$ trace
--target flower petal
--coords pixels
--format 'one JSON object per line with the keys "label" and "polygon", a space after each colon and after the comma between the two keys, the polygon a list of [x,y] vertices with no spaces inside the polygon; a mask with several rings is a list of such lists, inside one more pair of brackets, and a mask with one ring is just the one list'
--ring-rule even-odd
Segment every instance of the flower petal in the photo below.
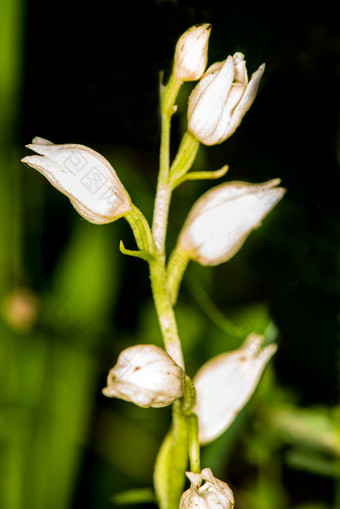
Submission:
{"label": "flower petal", "polygon": [[252,76],[239,103],[235,109],[232,117],[224,134],[225,139],[233,134],[239,126],[245,114],[249,110],[253,103],[255,99],[258,90],[259,84],[264,72],[265,68],[265,64],[262,64],[256,72]]}
{"label": "flower petal", "polygon": [[252,333],[241,348],[235,351],[222,354],[215,357],[202,366],[194,378],[194,383],[197,395],[197,401],[195,409],[199,422],[199,439],[202,444],[206,444],[221,435],[229,426],[254,392],[265,366],[276,350],[276,345],[270,345],[260,350],[259,346],[264,338]]}
{"label": "flower petal", "polygon": [[225,106],[226,98],[233,82],[234,74],[234,66],[233,59],[230,55],[223,63],[218,63],[211,66],[193,91],[189,99],[188,115],[189,121],[188,125],[190,130],[197,139],[207,144],[215,144],[210,141],[214,139],[214,133],[218,125]]}

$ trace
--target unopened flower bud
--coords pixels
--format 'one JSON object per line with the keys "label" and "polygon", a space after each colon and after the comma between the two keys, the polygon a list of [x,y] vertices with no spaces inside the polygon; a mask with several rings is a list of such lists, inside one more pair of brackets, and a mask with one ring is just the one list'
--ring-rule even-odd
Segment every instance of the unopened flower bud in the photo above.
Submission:
{"label": "unopened flower bud", "polygon": [[244,115],[249,109],[255,98],[259,84],[265,68],[264,64],[253,74],[249,82],[243,53],[235,53],[234,56],[230,56],[224,61],[213,64],[205,73],[190,95],[188,109],[188,127],[190,132],[202,143],[206,145],[214,145],[222,142],[232,135],[240,124]]}
{"label": "unopened flower bud", "polygon": [[[215,507],[222,509],[233,509],[234,505],[234,500],[233,493],[228,484],[216,479],[213,475],[210,468],[204,468],[201,472],[201,474],[197,474],[190,472],[186,472],[187,477],[191,482],[190,488],[184,492],[181,498],[179,509],[210,509]],[[203,485],[201,481],[205,481]]]}
{"label": "unopened flower bud", "polygon": [[240,248],[251,231],[260,226],[261,221],[280,200],[285,193],[285,189],[276,186],[281,180],[275,179],[265,183],[255,184],[235,181],[221,184],[211,189],[197,200],[190,212],[179,237],[178,250],[185,256],[203,265],[217,265],[230,259]]}
{"label": "unopened flower bud", "polygon": [[171,358],[163,349],[155,345],[135,345],[124,350],[119,356],[116,364],[110,371],[107,378],[107,386],[102,391],[105,396],[119,398],[145,408],[152,407],[163,407],[172,403],[183,395],[184,389],[185,373]]}
{"label": "unopened flower bud", "polygon": [[207,65],[207,58],[208,44],[211,28],[211,24],[199,24],[201,25],[196,25],[187,30],[180,38],[177,43],[175,52],[173,72],[176,78],[181,81],[194,81],[200,79],[204,72]]}
{"label": "unopened flower bud", "polygon": [[276,345],[272,344],[261,348],[264,337],[254,334],[250,334],[244,344],[240,349],[218,355],[203,365],[195,376],[193,381],[196,389],[196,405],[193,411],[198,415],[199,429],[199,439],[201,444],[208,443],[222,434],[229,426],[254,392],[263,371],[266,365],[276,350]]}
{"label": "unopened flower bud", "polygon": [[27,147],[39,154],[25,157],[22,161],[40,172],[48,179],[51,184],[68,197],[76,210],[86,219],[90,222],[98,224],[110,223],[123,216],[131,209],[132,204],[129,196],[111,165],[103,156],[91,149],[82,145],[70,144],[56,145],[47,140],[37,137]]}

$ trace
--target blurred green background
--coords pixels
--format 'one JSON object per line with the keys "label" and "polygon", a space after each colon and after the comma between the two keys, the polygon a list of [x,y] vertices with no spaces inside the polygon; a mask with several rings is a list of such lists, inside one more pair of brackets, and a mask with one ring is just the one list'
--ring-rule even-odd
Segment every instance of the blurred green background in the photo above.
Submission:
{"label": "blurred green background", "polygon": [[[110,161],[137,205],[150,220],[157,175],[159,131],[158,75],[161,70],[169,71],[177,37],[194,23],[211,22],[213,26],[209,51],[209,65],[239,50],[245,54],[250,75],[264,61],[267,66],[256,101],[237,132],[224,145],[200,149],[196,169],[216,169],[229,163],[230,171],[223,180],[259,182],[279,176],[288,191],[284,199],[229,263],[211,269],[191,264],[176,309],[189,375],[193,375],[203,362],[215,354],[237,347],[249,331],[264,332],[271,316],[279,330],[279,349],[253,398],[226,433],[202,451],[202,465],[211,467],[216,477],[228,481],[234,491],[238,509],[338,509],[340,505],[340,437],[338,312],[339,302],[338,204],[339,200],[339,71],[340,41],[337,15],[324,3],[300,12],[286,3],[264,8],[212,1],[97,2],[93,4],[61,1],[54,5],[38,0],[0,0],[0,408],[0,509],[107,509],[120,506],[118,494],[125,490],[151,488],[154,459],[170,421],[170,408],[145,410],[101,395],[107,373],[123,348],[140,342],[162,344],[151,300],[146,263],[122,256],[118,248],[120,239],[133,249],[133,238],[124,220],[105,226],[90,225],[75,212],[68,200],[33,170],[19,163],[27,151],[23,146],[39,135],[58,143],[82,143],[100,152]],[[173,247],[179,230],[194,200],[213,184],[207,181],[180,186],[172,203],[168,247]],[[185,128],[185,101],[191,87],[186,85],[179,99],[179,111],[173,122],[173,152]],[[152,507],[146,490],[142,507]]]}

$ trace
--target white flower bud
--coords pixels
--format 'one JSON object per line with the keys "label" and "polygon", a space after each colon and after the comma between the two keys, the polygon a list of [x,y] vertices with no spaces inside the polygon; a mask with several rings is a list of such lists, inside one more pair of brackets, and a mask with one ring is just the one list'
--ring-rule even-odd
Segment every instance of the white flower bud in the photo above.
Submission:
{"label": "white flower bud", "polygon": [[204,72],[207,65],[207,59],[208,43],[211,30],[211,24],[199,24],[201,25],[196,25],[187,30],[180,38],[177,43],[175,53],[173,71],[176,78],[181,81],[194,81],[200,79]]}
{"label": "white flower bud", "polygon": [[[184,492],[180,500],[180,504],[179,509],[210,509],[215,507],[222,509],[233,509],[234,505],[234,501],[233,492],[227,484],[215,478],[209,468],[204,468],[201,472],[201,474],[197,474],[190,472],[186,472],[187,477],[191,482],[191,486],[188,490]],[[205,480],[204,484],[201,483]]]}
{"label": "white flower bud", "polygon": [[263,337],[255,334],[250,334],[242,347],[238,350],[221,354],[208,361],[200,369],[193,380],[196,390],[196,405],[193,411],[198,415],[199,429],[199,439],[201,444],[206,444],[221,435],[229,426],[254,392],[265,366],[276,350],[276,345],[272,344],[260,349]]}
{"label": "white flower bud", "polygon": [[47,140],[37,137],[27,147],[41,155],[26,156],[22,161],[40,172],[48,179],[51,184],[68,197],[76,210],[86,219],[90,222],[98,224],[110,223],[126,214],[132,207],[130,198],[113,168],[103,156],[91,149],[82,145],[70,144],[56,145]]}
{"label": "white flower bud", "polygon": [[145,408],[152,407],[163,407],[172,403],[183,395],[184,389],[185,373],[171,358],[162,348],[152,345],[135,345],[124,350],[119,356],[116,364],[110,371],[107,378],[107,386],[102,391],[105,396],[118,398],[135,403],[137,405]]}
{"label": "white flower bud", "polygon": [[234,181],[221,184],[211,189],[198,199],[191,210],[179,236],[178,249],[188,258],[198,262],[203,265],[217,265],[230,259],[240,248],[251,231],[260,226],[262,220],[279,201],[285,193],[285,189],[275,186],[280,182],[279,178],[264,183],[256,184]]}
{"label": "white flower bud", "polygon": [[234,56],[230,56],[224,61],[213,64],[205,73],[190,95],[188,109],[188,127],[191,133],[202,143],[206,145],[214,145],[222,142],[232,135],[240,124],[244,115],[249,109],[255,98],[259,84],[265,68],[264,64],[253,74],[249,82],[243,53],[235,53]]}

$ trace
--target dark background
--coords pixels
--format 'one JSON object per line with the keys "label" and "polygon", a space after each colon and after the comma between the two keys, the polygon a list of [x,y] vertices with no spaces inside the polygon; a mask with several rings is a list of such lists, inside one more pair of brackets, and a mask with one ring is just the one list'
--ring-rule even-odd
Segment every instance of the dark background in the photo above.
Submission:
{"label": "dark background", "polygon": [[[245,52],[250,75],[262,62],[266,62],[266,70],[255,105],[232,140],[210,150],[207,157],[214,169],[228,162],[233,171],[232,178],[260,181],[279,176],[288,192],[278,226],[279,236],[256,261],[263,292],[270,297],[274,314],[286,339],[282,345],[279,371],[286,381],[299,384],[306,400],[337,401],[335,361],[336,354],[335,329],[338,310],[337,289],[337,252],[339,172],[338,168],[339,56],[340,46],[337,18],[332,10],[318,7],[298,10],[288,7],[247,9],[218,2],[157,2],[121,3],[100,1],[90,5],[62,1],[47,9],[44,2],[30,1],[27,5],[23,99],[20,139],[25,145],[37,134],[58,143],[80,143],[94,147],[114,143],[145,150],[156,165],[159,139],[158,72],[170,69],[175,42],[187,27],[200,22],[211,22],[213,26],[209,50],[209,63],[224,59],[228,53]],[[147,169],[151,192],[156,179],[156,166]],[[303,365],[307,353],[310,360],[301,373],[299,366]],[[64,227],[58,221],[58,230]],[[54,232],[52,241],[57,243]]]}
{"label": "dark background", "polygon": [[[25,8],[24,69],[21,93],[22,113],[18,122],[18,141],[22,146],[38,135],[59,143],[82,143],[108,155],[110,145],[127,148],[130,156],[141,163],[136,185],[142,180],[151,193],[155,189],[159,138],[158,74],[162,70],[169,71],[177,38],[191,25],[202,22],[213,23],[209,49],[209,64],[241,50],[246,57],[249,75],[264,61],[267,65],[255,104],[231,140],[205,151],[205,164],[213,170],[228,162],[231,169],[226,178],[259,182],[279,176],[288,192],[278,210],[270,237],[263,236],[252,252],[252,270],[246,286],[239,290],[237,261],[216,268],[213,286],[217,304],[222,309],[256,299],[267,300],[273,317],[280,331],[280,347],[274,362],[280,383],[296,391],[301,405],[322,404],[328,406],[339,404],[338,379],[339,349],[336,332],[339,303],[338,209],[339,197],[339,63],[340,45],[338,16],[324,4],[298,10],[296,5],[274,4],[269,9],[259,5],[250,9],[241,3],[207,1],[195,2],[111,2],[98,0],[91,4],[61,1],[56,4],[30,0]],[[38,264],[26,246],[31,281],[36,289],[42,288],[63,245],[69,236],[72,208],[62,200],[64,208],[46,207],[45,255]],[[122,330],[133,331],[137,320],[138,300],[148,294],[148,281],[139,265],[132,263],[126,272],[127,278],[114,319]],[[288,488],[299,497],[298,481],[302,494],[307,487],[317,495],[330,489],[326,481],[311,486],[310,477],[299,474],[298,479],[287,477]],[[87,480],[92,479],[92,456],[88,452],[74,507],[90,507],[81,495]],[[193,199],[184,190],[173,206],[175,222],[178,215],[178,225]],[[181,125],[177,117],[173,119],[174,151],[180,136]],[[198,195],[211,184],[203,184],[193,192]],[[111,161],[119,174],[119,162]]]}

